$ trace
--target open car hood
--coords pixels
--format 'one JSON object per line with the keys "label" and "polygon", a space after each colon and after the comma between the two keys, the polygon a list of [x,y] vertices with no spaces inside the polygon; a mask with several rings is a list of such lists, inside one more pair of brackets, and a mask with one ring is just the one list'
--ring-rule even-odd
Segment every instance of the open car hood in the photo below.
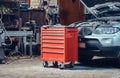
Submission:
{"label": "open car hood", "polygon": [[120,2],[120,0],[80,0],[83,1],[89,8],[94,6],[98,4],[101,4],[111,2]]}
{"label": "open car hood", "polygon": [[[103,16],[101,17],[105,16],[103,17],[107,16],[120,16],[120,0],[79,0],[82,1],[84,5],[87,5],[85,6],[89,9],[90,13],[91,11],[93,15],[99,17]],[[113,15],[113,14],[114,14],[115,15]]]}

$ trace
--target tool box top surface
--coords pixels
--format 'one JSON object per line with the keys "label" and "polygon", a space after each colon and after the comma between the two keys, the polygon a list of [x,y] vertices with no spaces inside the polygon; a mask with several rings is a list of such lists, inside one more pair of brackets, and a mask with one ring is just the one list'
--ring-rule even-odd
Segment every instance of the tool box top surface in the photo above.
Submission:
{"label": "tool box top surface", "polygon": [[73,27],[62,25],[43,25],[42,28],[76,28],[78,27]]}

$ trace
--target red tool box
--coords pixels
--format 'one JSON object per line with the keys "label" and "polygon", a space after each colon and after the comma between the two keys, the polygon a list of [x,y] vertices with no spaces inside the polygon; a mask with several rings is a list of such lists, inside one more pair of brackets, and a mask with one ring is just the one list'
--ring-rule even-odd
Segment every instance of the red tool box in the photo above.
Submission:
{"label": "red tool box", "polygon": [[73,27],[63,27],[65,26],[57,27],[58,26],[54,27],[44,26],[41,28],[41,58],[43,61],[44,68],[45,67],[49,66],[48,65],[48,61],[52,61],[54,66],[57,66],[59,61],[60,63],[59,67],[62,68],[64,68],[64,63],[69,62],[70,62],[70,65],[73,66],[73,64],[76,60],[77,62],[78,56],[78,33],[77,28]]}

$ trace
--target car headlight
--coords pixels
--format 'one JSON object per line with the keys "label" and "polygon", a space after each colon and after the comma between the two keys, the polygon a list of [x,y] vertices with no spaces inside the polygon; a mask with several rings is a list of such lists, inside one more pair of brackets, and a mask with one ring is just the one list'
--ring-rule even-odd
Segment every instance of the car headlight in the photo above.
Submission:
{"label": "car headlight", "polygon": [[94,34],[113,34],[118,32],[119,30],[120,32],[120,29],[117,27],[99,27],[95,29]]}

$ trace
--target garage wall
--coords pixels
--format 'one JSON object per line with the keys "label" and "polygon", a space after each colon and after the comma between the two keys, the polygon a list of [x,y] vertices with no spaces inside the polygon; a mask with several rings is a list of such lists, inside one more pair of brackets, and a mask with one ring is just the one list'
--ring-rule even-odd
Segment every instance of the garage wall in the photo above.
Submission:
{"label": "garage wall", "polygon": [[82,2],[81,4],[79,0],[58,0],[58,3],[60,7],[60,19],[59,19],[61,24],[66,25],[68,25],[74,22],[81,21],[84,19],[84,5],[83,7]]}

